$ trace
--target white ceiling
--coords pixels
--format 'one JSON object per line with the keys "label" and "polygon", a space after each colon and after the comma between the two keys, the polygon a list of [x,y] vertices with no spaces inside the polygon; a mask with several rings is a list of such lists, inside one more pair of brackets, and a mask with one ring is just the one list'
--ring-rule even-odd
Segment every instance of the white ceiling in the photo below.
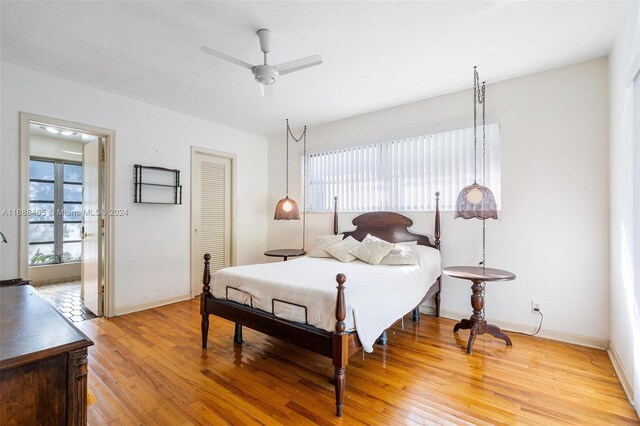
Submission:
{"label": "white ceiling", "polygon": [[[323,123],[472,86],[472,66],[477,64],[482,78],[490,82],[608,55],[626,5],[618,2],[450,2],[180,2],[63,2],[1,1],[1,60],[38,70],[247,131],[268,135],[283,132],[284,119],[288,117],[294,126]],[[252,63],[260,63],[261,55],[255,30],[266,27],[275,33],[269,63],[279,63],[317,53],[324,57],[323,65],[280,77],[271,98],[262,98],[250,71],[201,53],[200,46],[205,45]]]}

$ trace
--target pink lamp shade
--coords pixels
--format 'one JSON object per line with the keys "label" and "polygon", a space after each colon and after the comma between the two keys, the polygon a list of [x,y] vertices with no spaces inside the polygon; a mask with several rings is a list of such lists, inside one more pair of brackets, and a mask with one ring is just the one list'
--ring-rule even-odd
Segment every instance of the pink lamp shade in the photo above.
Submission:
{"label": "pink lamp shade", "polygon": [[498,219],[497,208],[494,195],[488,187],[475,183],[463,188],[460,192],[457,198],[455,214],[454,218],[470,219],[475,218],[483,220],[488,219]]}
{"label": "pink lamp shade", "polygon": [[300,220],[300,214],[298,206],[296,202],[292,199],[291,200],[288,196],[278,201],[275,209],[274,220]]}

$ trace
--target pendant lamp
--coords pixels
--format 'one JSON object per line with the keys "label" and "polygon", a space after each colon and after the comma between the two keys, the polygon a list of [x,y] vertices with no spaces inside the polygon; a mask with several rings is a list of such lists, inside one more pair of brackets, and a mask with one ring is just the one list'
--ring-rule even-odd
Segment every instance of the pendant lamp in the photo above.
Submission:
{"label": "pendant lamp", "polygon": [[275,209],[274,220],[299,220],[300,216],[299,209],[295,200],[292,199],[287,196],[286,197],[278,201]]}
{"label": "pendant lamp", "polygon": [[[288,197],[289,181],[289,136],[291,132],[289,125],[288,118],[286,121],[286,174],[286,189],[285,198],[278,201],[275,208],[274,219],[277,220],[300,220],[300,214],[298,206],[295,200]],[[299,140],[306,136],[306,125],[305,129]],[[293,139],[297,142],[296,138]]]}
{"label": "pendant lamp", "polygon": [[[483,252],[482,263],[484,266],[485,260],[486,236],[485,219],[498,219],[497,207],[494,195],[489,188],[485,186],[486,174],[486,110],[485,81],[480,86],[479,76],[477,71],[477,67],[474,67],[474,97],[473,101],[474,119],[474,182],[470,185],[463,188],[460,192],[457,198],[454,218],[470,219],[475,218],[479,219],[483,221]],[[477,108],[478,104],[482,104],[482,184],[477,183]]]}

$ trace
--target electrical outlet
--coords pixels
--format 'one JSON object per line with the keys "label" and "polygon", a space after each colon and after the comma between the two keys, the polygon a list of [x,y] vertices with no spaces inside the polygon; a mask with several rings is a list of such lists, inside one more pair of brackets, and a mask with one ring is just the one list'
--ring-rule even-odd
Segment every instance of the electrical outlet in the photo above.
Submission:
{"label": "electrical outlet", "polygon": [[540,304],[537,302],[533,300],[531,302],[531,312],[535,312],[539,310],[540,310]]}

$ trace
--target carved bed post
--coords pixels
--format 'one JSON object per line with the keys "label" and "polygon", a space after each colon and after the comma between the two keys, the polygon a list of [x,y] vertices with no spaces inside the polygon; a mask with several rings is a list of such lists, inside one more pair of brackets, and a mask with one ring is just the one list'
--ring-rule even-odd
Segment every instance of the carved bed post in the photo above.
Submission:
{"label": "carved bed post", "polygon": [[207,297],[211,297],[210,286],[209,286],[211,277],[210,272],[210,260],[211,256],[207,252],[204,256],[203,288],[203,290],[200,299],[200,311],[202,318],[201,326],[202,336],[202,348],[205,349],[207,348],[207,344],[209,321],[209,314],[206,310],[206,301]]}
{"label": "carved bed post", "polygon": [[[440,238],[441,234],[440,229],[440,220],[439,199],[440,193],[436,191],[436,209],[435,224],[434,235],[435,239],[434,243],[436,248],[440,251]],[[441,276],[437,278],[438,286],[438,290],[435,295],[435,316],[438,317],[440,316],[441,292]]]}
{"label": "carved bed post", "polygon": [[336,196],[334,196],[334,212],[333,229],[334,235],[337,235],[338,233],[338,220],[337,205],[338,197]]}
{"label": "carved bed post", "polygon": [[234,339],[233,340],[235,344],[241,345],[244,343],[242,333],[242,324],[239,323],[235,323]]}
{"label": "carved bed post", "polygon": [[335,315],[337,320],[333,337],[333,347],[332,354],[334,369],[334,380],[336,399],[336,415],[341,418],[343,411],[343,398],[345,386],[345,371],[348,361],[348,335],[346,332],[346,326],[345,322],[346,314],[346,306],[344,296],[344,284],[347,277],[343,274],[337,274],[336,279],[338,284],[337,288],[336,313]]}
{"label": "carved bed post", "polygon": [[439,198],[440,194],[441,193],[437,192],[435,193],[436,199],[436,203],[435,224],[434,235],[435,239],[434,244],[436,249],[440,250],[440,238],[441,234],[440,229],[440,219]]}

